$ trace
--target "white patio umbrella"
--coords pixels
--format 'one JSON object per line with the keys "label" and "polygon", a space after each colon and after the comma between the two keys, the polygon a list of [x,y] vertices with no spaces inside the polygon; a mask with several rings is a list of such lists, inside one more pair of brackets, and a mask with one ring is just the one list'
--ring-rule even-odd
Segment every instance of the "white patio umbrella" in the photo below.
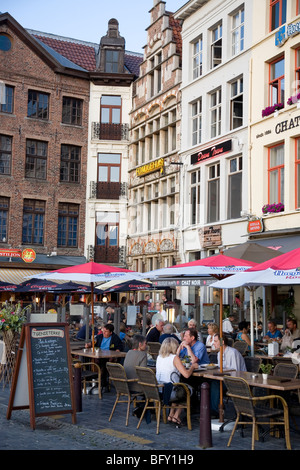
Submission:
{"label": "white patio umbrella", "polygon": [[[157,278],[182,276],[203,277],[213,277],[219,280],[248,269],[256,265],[257,263],[227,256],[222,254],[218,254],[209,257],[194,261],[173,266],[169,268],[164,268],[160,270],[149,271],[148,273],[144,273],[145,278],[153,279]],[[219,327],[220,333],[220,337],[222,340],[223,334],[222,330],[223,312],[223,292],[221,288],[220,293],[220,323]],[[224,421],[223,408],[223,392],[222,381],[220,384],[220,421]],[[223,345],[221,340],[220,354],[220,371],[223,372]]]}

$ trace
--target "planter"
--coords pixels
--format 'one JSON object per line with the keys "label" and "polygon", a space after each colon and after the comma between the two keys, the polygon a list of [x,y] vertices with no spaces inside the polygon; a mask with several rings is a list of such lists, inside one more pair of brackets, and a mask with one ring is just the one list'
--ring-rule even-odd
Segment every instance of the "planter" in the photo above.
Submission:
{"label": "planter", "polygon": [[267,381],[268,377],[268,374],[263,373],[262,375],[263,379],[263,381]]}

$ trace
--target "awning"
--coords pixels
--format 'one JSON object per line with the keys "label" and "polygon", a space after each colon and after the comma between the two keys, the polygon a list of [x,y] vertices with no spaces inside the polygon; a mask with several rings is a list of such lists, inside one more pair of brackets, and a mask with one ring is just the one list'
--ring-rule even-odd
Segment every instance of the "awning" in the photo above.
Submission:
{"label": "awning", "polygon": [[14,269],[0,268],[0,280],[2,281],[9,282],[13,284],[20,284],[25,281],[28,276],[32,276],[36,274],[40,274],[44,271],[42,270],[26,269]]}
{"label": "awning", "polygon": [[255,241],[256,243],[269,248],[277,250],[283,253],[288,252],[296,248],[300,247],[300,235],[289,236],[275,237],[271,236],[266,238],[266,232],[264,237],[255,237],[255,239],[251,237],[251,240]]}

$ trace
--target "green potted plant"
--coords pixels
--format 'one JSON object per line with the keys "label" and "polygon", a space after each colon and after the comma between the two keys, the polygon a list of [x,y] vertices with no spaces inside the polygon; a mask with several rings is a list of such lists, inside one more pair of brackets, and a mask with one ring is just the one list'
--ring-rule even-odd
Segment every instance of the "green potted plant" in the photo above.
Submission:
{"label": "green potted plant", "polygon": [[272,364],[268,363],[266,364],[261,364],[260,368],[262,372],[263,380],[267,379],[268,376],[272,370],[273,367]]}

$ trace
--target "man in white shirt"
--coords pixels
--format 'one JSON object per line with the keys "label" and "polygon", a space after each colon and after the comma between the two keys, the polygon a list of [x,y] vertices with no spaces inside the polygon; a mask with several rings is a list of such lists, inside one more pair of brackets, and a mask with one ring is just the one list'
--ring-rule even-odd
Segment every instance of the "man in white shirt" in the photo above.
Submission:
{"label": "man in white shirt", "polygon": [[232,325],[232,323],[234,320],[234,315],[229,315],[228,317],[223,320],[222,327],[223,332],[226,333],[230,334],[233,333],[234,329]]}
{"label": "man in white shirt", "polygon": [[[228,340],[225,335],[223,338],[223,370],[228,369],[240,371],[247,371],[244,359],[238,350],[232,347],[228,346]],[[215,380],[211,380],[211,413],[212,417],[217,417],[219,412],[220,394],[220,386],[219,381]],[[219,334],[215,334],[214,339],[214,343],[215,349],[220,349],[220,338]],[[218,352],[218,365],[220,365],[220,352]]]}
{"label": "man in white shirt", "polygon": [[[232,347],[228,346],[228,340],[226,336],[223,339],[223,370],[228,369],[240,371],[247,371],[244,359],[238,350]],[[220,338],[219,334],[215,334],[214,339],[214,343],[215,349],[220,349]],[[218,365],[220,365],[220,352],[218,352]]]}

